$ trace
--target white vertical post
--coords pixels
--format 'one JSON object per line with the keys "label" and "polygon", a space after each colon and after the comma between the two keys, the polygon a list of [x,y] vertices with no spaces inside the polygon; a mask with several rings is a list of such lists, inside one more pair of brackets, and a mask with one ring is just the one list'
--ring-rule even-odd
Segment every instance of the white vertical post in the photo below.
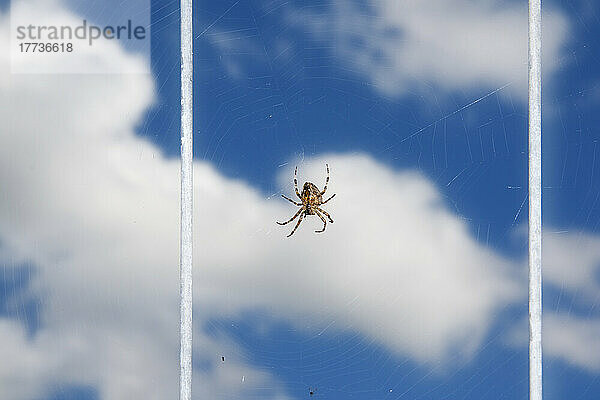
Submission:
{"label": "white vertical post", "polygon": [[192,42],[192,0],[180,0],[181,23],[180,27],[181,33],[181,199],[180,232],[180,400],[191,400],[192,368],[192,281],[193,245],[192,221],[193,215],[193,113]]}
{"label": "white vertical post", "polygon": [[541,110],[541,0],[529,0],[529,44],[528,49],[529,93],[529,242],[529,374],[530,400],[542,400],[542,334],[541,330],[542,322],[542,308],[541,297],[542,293],[541,258]]}

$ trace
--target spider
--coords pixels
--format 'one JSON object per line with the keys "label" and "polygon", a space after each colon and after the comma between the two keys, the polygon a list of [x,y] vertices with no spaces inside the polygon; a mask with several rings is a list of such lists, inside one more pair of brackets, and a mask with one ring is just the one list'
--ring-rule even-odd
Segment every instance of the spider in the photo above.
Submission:
{"label": "spider", "polygon": [[305,182],[303,188],[302,193],[299,194],[297,182],[297,167],[295,168],[294,177],[294,187],[296,194],[301,201],[301,204],[289,198],[282,194],[282,197],[296,205],[301,207],[295,215],[286,222],[277,222],[277,224],[282,225],[287,224],[300,216],[293,230],[287,237],[292,236],[306,215],[318,215],[324,224],[323,228],[314,232],[321,233],[325,231],[327,222],[323,215],[327,216],[330,222],[334,222],[331,217],[327,212],[320,208],[321,205],[326,203],[333,198],[337,194],[334,194],[326,200],[324,202],[322,196],[325,194],[329,180],[329,167],[326,163],[327,173],[326,183],[323,191],[319,191],[316,185],[310,182]]}

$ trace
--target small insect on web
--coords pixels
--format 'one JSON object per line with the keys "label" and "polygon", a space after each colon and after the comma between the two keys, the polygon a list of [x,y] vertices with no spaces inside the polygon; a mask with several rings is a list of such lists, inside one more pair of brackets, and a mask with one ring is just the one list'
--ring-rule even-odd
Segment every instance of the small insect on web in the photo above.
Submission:
{"label": "small insect on web", "polygon": [[322,229],[314,232],[321,233],[325,231],[327,223],[324,215],[328,218],[331,223],[335,222],[327,212],[320,208],[321,205],[326,203],[337,195],[334,194],[323,202],[323,196],[326,192],[329,181],[329,167],[326,163],[327,175],[325,185],[323,191],[319,191],[316,185],[310,182],[305,182],[303,188],[302,193],[299,192],[297,182],[297,167],[295,168],[294,177],[294,187],[296,195],[302,201],[299,203],[289,198],[282,194],[282,197],[296,205],[301,207],[292,218],[285,222],[276,222],[280,225],[284,225],[289,223],[299,217],[298,221],[292,231],[287,237],[292,236],[306,215],[317,215],[322,220],[324,224]]}

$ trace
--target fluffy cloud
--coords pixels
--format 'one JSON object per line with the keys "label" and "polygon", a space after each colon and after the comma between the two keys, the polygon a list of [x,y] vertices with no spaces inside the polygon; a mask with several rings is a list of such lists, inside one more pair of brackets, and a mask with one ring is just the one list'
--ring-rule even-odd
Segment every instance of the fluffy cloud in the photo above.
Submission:
{"label": "fluffy cloud", "polygon": [[[300,9],[288,8],[287,21],[312,35],[315,39],[334,44],[334,53],[344,64],[345,68],[362,76],[387,95],[402,95],[420,87],[432,87],[449,91],[482,87],[497,88],[512,82],[514,93],[527,100],[527,64],[528,12],[526,3],[494,0],[476,2],[465,0],[406,1],[383,0],[366,2],[336,1],[314,12],[312,8]],[[549,74],[556,68],[568,31],[567,19],[556,9],[545,7],[544,22],[544,66]]]}
{"label": "fluffy cloud", "polygon": [[597,236],[576,232],[567,234],[557,234],[545,233],[544,238],[544,279],[547,283],[571,292],[578,291],[583,300],[594,301],[600,292],[599,272],[600,268],[600,241]]}
{"label": "fluffy cloud", "polygon": [[[571,306],[568,312],[551,310],[546,311],[543,322],[544,348],[545,354],[555,358],[559,358],[572,365],[592,371],[600,372],[600,319],[592,311],[597,303],[600,292],[600,237],[584,233],[573,232],[566,234],[544,233],[543,274],[545,288],[552,288],[563,296],[571,298]],[[573,312],[573,304],[578,308],[589,309],[589,315]]]}
{"label": "fluffy cloud", "polygon": [[561,359],[570,364],[582,368],[596,372],[600,371],[600,319],[587,319],[567,314],[559,314],[553,313],[543,318],[543,325],[544,355]]}

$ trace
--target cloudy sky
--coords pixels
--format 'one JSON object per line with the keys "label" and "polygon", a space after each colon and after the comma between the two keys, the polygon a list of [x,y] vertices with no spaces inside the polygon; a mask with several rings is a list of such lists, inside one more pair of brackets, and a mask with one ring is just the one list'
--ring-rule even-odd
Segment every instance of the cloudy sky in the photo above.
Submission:
{"label": "cloudy sky", "polygon": [[[333,1],[233,1],[195,2],[194,55],[195,123],[194,399],[301,399],[309,397],[335,399],[527,399],[527,32],[527,5],[511,1]],[[108,62],[128,70],[152,70],[151,74],[11,75],[8,54],[10,19],[7,1],[0,1],[0,246],[0,399],[17,400],[167,399],[178,395],[179,19],[178,1],[152,1],[152,59],[146,60],[113,42],[81,62],[86,67]],[[589,1],[568,3],[544,2],[544,398],[597,399],[600,393],[600,185],[597,156],[600,91],[598,6]],[[324,207],[336,221],[320,235],[321,220],[308,216],[293,237],[286,237],[294,225],[278,226],[298,209],[279,195],[292,196],[294,167],[298,165],[298,179],[324,187],[327,163],[332,171],[328,192],[337,196]],[[58,0],[36,2],[35,12],[73,20],[107,21],[111,6]]]}

